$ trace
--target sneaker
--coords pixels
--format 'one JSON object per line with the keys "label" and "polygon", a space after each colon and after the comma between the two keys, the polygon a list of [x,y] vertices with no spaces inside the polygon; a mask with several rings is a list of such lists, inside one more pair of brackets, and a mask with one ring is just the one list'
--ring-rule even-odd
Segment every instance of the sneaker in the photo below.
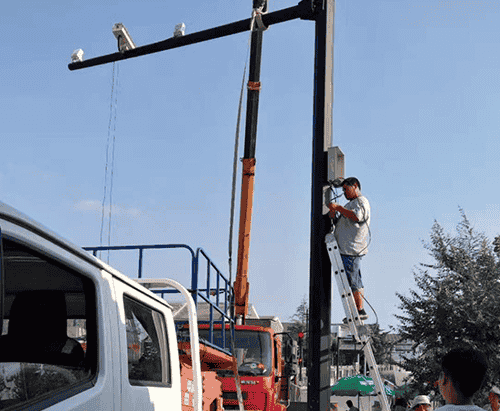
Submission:
{"label": "sneaker", "polygon": [[368,315],[364,309],[362,309],[358,312],[360,320],[364,321],[364,320],[368,319]]}
{"label": "sneaker", "polygon": [[[363,309],[359,311],[358,310],[359,319],[363,321],[367,319],[368,319],[369,316],[368,315],[364,309]],[[348,322],[347,318],[343,318],[343,320],[342,320],[344,324],[347,324]]]}

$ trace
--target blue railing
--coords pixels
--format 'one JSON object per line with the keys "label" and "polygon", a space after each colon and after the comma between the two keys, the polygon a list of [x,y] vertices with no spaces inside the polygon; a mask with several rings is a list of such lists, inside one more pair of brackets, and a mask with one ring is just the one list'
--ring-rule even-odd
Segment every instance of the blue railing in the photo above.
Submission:
{"label": "blue railing", "polygon": [[[190,246],[183,244],[159,244],[155,245],[102,246],[92,247],[84,247],[84,250],[92,252],[95,257],[98,252],[107,251],[124,251],[139,250],[137,278],[143,278],[143,267],[145,254],[145,250],[160,249],[184,249],[190,252],[191,258],[191,286],[190,290],[197,309],[200,301],[207,303],[209,314],[208,325],[209,323],[209,340],[204,342],[208,345],[227,353],[231,356],[231,351],[230,347],[226,347],[226,324],[232,325],[236,324],[234,318],[227,314],[231,309],[231,303],[234,296],[233,288],[228,280],[212,261],[206,252],[202,248],[198,248],[195,252]],[[222,338],[218,339],[221,343],[221,345],[214,343],[214,325],[221,325]],[[159,295],[164,298],[166,294],[178,293],[177,289],[170,289],[150,290]],[[205,277],[200,278],[200,262],[203,262],[206,267]],[[212,280],[216,284],[212,287]],[[215,319],[216,316],[221,319]]]}

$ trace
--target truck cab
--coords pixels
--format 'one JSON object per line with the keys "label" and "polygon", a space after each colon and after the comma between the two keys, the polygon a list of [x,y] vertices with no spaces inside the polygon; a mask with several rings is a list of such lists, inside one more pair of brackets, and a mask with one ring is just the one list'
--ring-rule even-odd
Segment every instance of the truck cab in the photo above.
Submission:
{"label": "truck cab", "polygon": [[[283,328],[278,318],[246,319],[245,325],[234,325],[234,355],[236,359],[244,406],[245,410],[259,410],[282,411],[287,407],[289,395],[288,390],[292,374],[291,369],[287,364],[291,356],[284,352],[283,335]],[[239,410],[236,382],[232,368],[219,367],[216,371],[219,379],[222,384],[224,410]],[[211,342],[219,346],[231,347],[229,326],[226,326],[225,343],[221,334],[221,326],[214,325],[212,332],[207,324],[198,326],[200,339]]]}
{"label": "truck cab", "polygon": [[0,316],[0,410],[117,410],[152,410],[165,409],[177,411],[182,410],[180,366],[172,307],[165,300],[23,214],[0,202]]}

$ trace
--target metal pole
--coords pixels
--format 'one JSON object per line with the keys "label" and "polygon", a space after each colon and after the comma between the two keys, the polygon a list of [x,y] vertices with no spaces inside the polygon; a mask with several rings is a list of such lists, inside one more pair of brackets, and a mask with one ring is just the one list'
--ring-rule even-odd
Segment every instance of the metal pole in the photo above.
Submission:
{"label": "metal pole", "polygon": [[327,148],[331,146],[332,130],[333,84],[333,29],[335,0],[323,0],[315,3],[318,10],[316,21],[316,33],[314,94],[313,144],[311,210],[310,271],[310,300],[309,345],[310,361],[308,365],[308,410],[313,411],[328,411],[330,407],[330,365],[331,345],[330,341],[331,295],[331,265],[325,244],[325,237],[330,228],[330,223],[328,215],[322,215],[323,197],[323,189],[327,181]]}

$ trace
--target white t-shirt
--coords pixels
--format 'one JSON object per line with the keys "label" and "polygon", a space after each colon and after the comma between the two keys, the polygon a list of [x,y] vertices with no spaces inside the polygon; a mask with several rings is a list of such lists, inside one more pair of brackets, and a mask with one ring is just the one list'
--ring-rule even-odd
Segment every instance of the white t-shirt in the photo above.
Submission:
{"label": "white t-shirt", "polygon": [[441,407],[440,407],[433,411],[484,411],[484,409],[479,407],[475,405],[461,405],[447,404]]}
{"label": "white t-shirt", "polygon": [[347,203],[347,204],[343,207],[354,212],[360,222],[355,222],[343,216],[341,216],[336,225],[334,234],[340,249],[340,253],[342,254],[354,256],[361,256],[366,254],[368,250],[370,215],[370,206],[367,198],[361,195]]}

